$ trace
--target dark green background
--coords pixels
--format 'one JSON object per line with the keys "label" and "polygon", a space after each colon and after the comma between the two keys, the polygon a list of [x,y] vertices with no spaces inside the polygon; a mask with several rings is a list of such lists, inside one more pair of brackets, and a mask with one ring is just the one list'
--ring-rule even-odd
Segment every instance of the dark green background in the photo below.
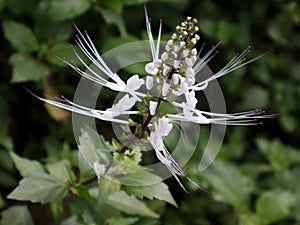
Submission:
{"label": "dark green background", "polygon": [[[198,152],[190,163],[189,173],[192,178],[209,189],[213,195],[209,196],[194,189],[187,183],[190,193],[186,195],[172,178],[167,181],[174,196],[179,205],[178,209],[168,205],[159,213],[162,219],[145,222],[144,224],[195,224],[208,225],[227,224],[254,225],[261,224],[300,225],[300,143],[299,121],[300,77],[300,34],[298,30],[300,23],[300,2],[295,0],[286,1],[276,0],[233,1],[187,0],[164,0],[160,1],[147,1],[148,12],[152,19],[153,33],[158,29],[159,19],[163,19],[163,39],[167,40],[176,26],[188,15],[199,19],[201,40],[209,46],[222,40],[218,55],[209,63],[210,68],[216,72],[238,52],[242,51],[249,45],[253,46],[249,57],[254,57],[271,50],[266,56],[229,75],[220,79],[229,112],[235,112],[259,108],[263,109],[270,113],[278,113],[280,117],[265,121],[263,125],[246,127],[228,127],[224,144],[217,159],[211,167],[202,173],[197,172],[197,167],[209,129],[202,126]],[[57,118],[60,113],[51,109],[52,117],[41,102],[24,90],[22,84],[42,97],[44,91],[54,95],[62,93],[72,99],[79,77],[69,68],[58,60],[51,53],[73,60],[70,43],[74,43],[75,30],[71,22],[74,22],[83,30],[87,30],[101,53],[123,43],[146,39],[143,5],[144,1],[122,0],[107,1],[103,0],[0,0],[0,17],[1,23],[0,48],[0,184],[1,194],[0,207],[6,210],[9,206],[23,203],[5,200],[5,196],[16,186],[20,178],[6,151],[13,151],[24,157],[50,162],[66,157],[68,150],[77,148],[72,131],[70,113]],[[37,224],[41,224],[38,215],[49,215],[48,207],[26,203],[30,209]],[[109,100],[111,93],[107,92],[99,104],[100,108],[111,104]],[[109,139],[113,134],[105,131],[104,136]],[[99,123],[99,133],[102,127],[106,123]],[[124,78],[129,75],[124,71]]]}

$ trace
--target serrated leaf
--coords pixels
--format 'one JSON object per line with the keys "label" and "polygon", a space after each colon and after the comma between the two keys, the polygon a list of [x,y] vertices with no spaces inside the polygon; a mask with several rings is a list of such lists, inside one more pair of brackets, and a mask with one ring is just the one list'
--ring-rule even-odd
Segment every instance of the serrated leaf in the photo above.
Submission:
{"label": "serrated leaf", "polygon": [[104,175],[100,178],[99,185],[99,200],[100,202],[104,201],[111,195],[116,192],[120,191],[121,187],[121,184],[114,178],[108,175]]}
{"label": "serrated leaf", "polygon": [[162,178],[150,172],[145,170],[141,170],[136,173],[130,173],[120,177],[118,179],[121,183],[126,185],[122,188],[129,194],[134,195],[141,198],[145,197],[152,200],[154,198],[164,201],[165,201],[177,207],[177,205],[170,192],[168,186],[164,183],[162,182]]}
{"label": "serrated leaf", "polygon": [[213,197],[217,200],[226,202],[231,204],[237,209],[242,210],[246,210],[248,206],[250,196],[253,186],[249,179],[246,177],[241,175],[237,168],[232,164],[226,163],[221,161],[215,160],[213,164],[206,170],[199,175],[203,176],[214,188],[216,193],[213,193]]}
{"label": "serrated leaf", "polygon": [[98,136],[100,135],[92,129],[86,126],[86,127],[82,129],[82,134],[79,138],[80,143],[78,147],[81,154],[83,158],[92,169],[93,167],[94,162],[99,162],[100,164],[104,164],[109,163],[110,159],[111,161],[111,156],[108,151],[109,146],[108,145],[104,140],[102,136]]}
{"label": "serrated leaf", "polygon": [[11,82],[18,82],[35,81],[39,80],[39,79],[50,74],[50,71],[47,66],[43,64],[29,55],[22,53],[18,53],[10,56],[9,61],[13,68]]}
{"label": "serrated leaf", "polygon": [[34,223],[30,214],[26,206],[15,206],[11,207],[1,213],[1,217],[0,224],[3,225],[34,225]]}
{"label": "serrated leaf", "polygon": [[69,162],[65,160],[62,161],[50,164],[47,164],[46,167],[49,172],[52,176],[57,178],[64,182],[68,182],[69,184],[73,184],[71,183],[75,182],[76,178],[72,170],[71,166]]}
{"label": "serrated leaf", "polygon": [[54,0],[50,2],[49,9],[49,15],[52,20],[56,22],[74,18],[75,17],[82,14],[89,9],[90,5],[90,1],[88,0],[63,0],[65,1],[58,0]]}
{"label": "serrated leaf", "polygon": [[3,33],[4,31],[4,37],[10,42],[12,46],[18,50],[20,52],[29,52],[36,51],[39,47],[38,41],[37,40],[34,34],[29,27],[25,26],[24,24],[9,20],[2,22]]}
{"label": "serrated leaf", "polygon": [[46,203],[54,203],[63,199],[68,192],[68,185],[60,180],[48,174],[40,172],[31,173],[29,177],[26,177],[21,180],[19,184],[6,198],[24,201],[39,202],[43,204]]}
{"label": "serrated leaf", "polygon": [[10,155],[16,167],[20,173],[22,177],[28,176],[30,173],[39,171],[42,172],[44,171],[44,168],[38,161],[34,160],[30,160],[19,156],[13,152],[9,152]]}
{"label": "serrated leaf", "polygon": [[80,175],[80,180],[85,180],[95,176],[95,172],[87,163],[82,156],[82,155],[78,150],[78,164],[81,176]]}
{"label": "serrated leaf", "polygon": [[295,206],[297,199],[296,201],[296,196],[289,192],[276,190],[277,191],[269,191],[262,194],[259,198],[256,203],[256,213],[257,215],[263,223],[264,224],[270,224],[278,221],[285,218],[285,217],[289,216]]}
{"label": "serrated leaf", "polygon": [[127,195],[124,191],[119,191],[121,192],[117,192],[110,196],[106,202],[107,204],[111,205],[111,206],[129,214],[144,216],[150,217],[153,218],[159,218],[159,215],[148,208],[142,201],[138,200],[135,196],[131,196]]}

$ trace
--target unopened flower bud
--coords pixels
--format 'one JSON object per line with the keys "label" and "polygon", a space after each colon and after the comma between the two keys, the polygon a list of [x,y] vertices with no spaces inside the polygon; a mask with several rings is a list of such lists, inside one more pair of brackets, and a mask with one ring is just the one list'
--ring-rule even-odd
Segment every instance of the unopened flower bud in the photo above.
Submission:
{"label": "unopened flower bud", "polygon": [[188,77],[194,77],[194,75],[195,73],[193,68],[192,67],[188,67],[186,71]]}
{"label": "unopened flower bud", "polygon": [[184,58],[186,58],[188,56],[189,52],[189,51],[190,50],[186,49],[184,51],[183,49],[182,56]]}
{"label": "unopened flower bud", "polygon": [[166,83],[164,83],[162,87],[162,96],[166,96],[168,93],[170,86],[170,84]]}
{"label": "unopened flower bud", "polygon": [[149,106],[150,115],[154,116],[157,108],[157,105],[158,103],[154,101],[150,101]]}
{"label": "unopened flower bud", "polygon": [[164,76],[168,75],[169,71],[170,71],[170,67],[169,67],[165,65],[164,64],[163,74]]}
{"label": "unopened flower bud", "polygon": [[179,81],[179,74],[173,74],[172,79],[174,85],[177,85]]}
{"label": "unopened flower bud", "polygon": [[173,44],[173,40],[171,38],[169,41],[168,39],[167,45],[172,46]]}
{"label": "unopened flower bud", "polygon": [[197,49],[195,48],[194,47],[191,51],[192,55],[195,56],[197,55]]}
{"label": "unopened flower bud", "polygon": [[161,59],[164,61],[166,61],[169,57],[167,53],[165,51],[163,54],[162,52]]}
{"label": "unopened flower bud", "polygon": [[183,48],[185,46],[185,42],[184,41],[180,41],[180,43],[179,43],[181,48]]}
{"label": "unopened flower bud", "polygon": [[161,66],[162,62],[162,60],[160,59],[155,59],[154,62],[154,66],[158,68],[159,67]]}
{"label": "unopened flower bud", "polygon": [[147,90],[151,90],[153,86],[153,77],[151,76],[147,76],[146,79],[146,86]]}
{"label": "unopened flower bud", "polygon": [[193,63],[191,59],[190,58],[186,58],[185,61],[185,63],[188,65],[186,66],[192,67]]}
{"label": "unopened flower bud", "polygon": [[180,65],[180,61],[178,60],[174,60],[173,65],[174,69],[178,69]]}

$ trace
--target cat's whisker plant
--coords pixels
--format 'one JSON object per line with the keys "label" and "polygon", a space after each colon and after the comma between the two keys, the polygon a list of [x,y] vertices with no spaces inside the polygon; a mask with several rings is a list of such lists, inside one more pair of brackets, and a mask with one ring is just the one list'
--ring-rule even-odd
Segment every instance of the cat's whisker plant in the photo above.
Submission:
{"label": "cat's whisker plant", "polygon": [[[255,125],[261,123],[257,120],[274,117],[266,114],[262,109],[230,114],[204,111],[197,108],[198,104],[197,91],[203,91],[215,80],[227,74],[260,58],[261,56],[248,60],[244,59],[250,51],[250,45],[242,53],[235,56],[219,71],[199,82],[197,77],[201,77],[204,69],[211,62],[218,52],[219,42],[214,46],[203,56],[201,55],[205,48],[204,43],[198,52],[196,45],[200,40],[198,23],[197,19],[188,17],[176,27],[176,31],[170,37],[163,49],[161,49],[162,21],[160,21],[156,42],[153,36],[149,17],[145,6],[146,31],[149,39],[151,59],[145,66],[146,77],[135,74],[125,81],[108,66],[96,48],[87,32],[83,32],[74,24],[77,33],[76,42],[80,50],[90,62],[86,62],[76,48],[72,47],[75,57],[82,65],[84,69],[64,58],[57,57],[83,77],[102,86],[122,95],[111,107],[101,110],[87,107],[72,101],[63,96],[59,97],[60,101],[56,101],[33,95],[39,99],[47,103],[75,113],[118,124],[122,127],[122,131],[117,140],[113,138],[112,143],[107,142],[102,138],[97,142],[99,146],[87,147],[88,143],[92,142],[92,138],[84,132],[79,139],[79,151],[82,158],[95,175],[90,180],[97,180],[101,185],[109,180],[117,184],[108,184],[114,187],[101,197],[101,201],[114,192],[123,194],[123,186],[135,186],[155,185],[160,184],[159,188],[168,193],[164,200],[176,205],[161,178],[142,166],[142,156],[150,145],[156,157],[160,163],[167,168],[169,172],[176,180],[183,191],[188,191],[179,178],[185,178],[201,190],[208,193],[205,189],[201,187],[187,176],[181,164],[177,161],[176,156],[170,153],[165,140],[171,133],[175,124],[188,123],[195,125],[203,124],[238,125]],[[99,192],[105,192],[105,184]],[[170,106],[174,110],[167,110],[166,105]]]}

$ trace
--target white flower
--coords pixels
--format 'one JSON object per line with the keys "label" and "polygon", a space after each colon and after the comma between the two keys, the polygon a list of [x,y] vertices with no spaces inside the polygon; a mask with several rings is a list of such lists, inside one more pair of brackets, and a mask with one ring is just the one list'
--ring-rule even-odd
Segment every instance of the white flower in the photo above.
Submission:
{"label": "white flower", "polygon": [[173,126],[166,117],[163,117],[159,119],[157,123],[155,123],[155,131],[159,136],[163,137],[167,136],[172,129]]}
{"label": "white flower", "polygon": [[193,68],[192,67],[188,67],[186,71],[188,77],[194,77],[195,73]]}
{"label": "white flower", "polygon": [[127,84],[126,88],[130,89],[128,90],[132,90],[134,91],[139,89],[145,82],[142,78],[141,80],[138,75],[135,75],[131,77],[127,80]]}
{"label": "white flower", "polygon": [[185,94],[188,90],[189,87],[187,83],[185,82],[181,82],[180,86],[179,91],[181,94]]}
{"label": "white flower", "polygon": [[145,70],[148,74],[155,75],[157,74],[159,70],[158,69],[155,65],[154,62],[149,62],[151,63],[147,63],[145,66]]}
{"label": "white flower", "polygon": [[[245,56],[249,53],[250,46],[243,52],[235,57],[217,73],[202,82],[196,83],[195,75],[197,75],[217,53],[216,49],[219,43],[211,48],[201,59],[197,58],[197,49],[190,47],[195,45],[200,38],[199,35],[191,33],[200,29],[196,26],[190,28],[191,21],[195,25],[198,21],[189,17],[188,22],[184,22],[179,26],[176,27],[178,34],[174,33],[166,46],[167,52],[163,52],[159,59],[159,52],[162,24],[161,20],[156,46],[152,35],[150,20],[145,9],[146,27],[149,39],[152,57],[152,61],[145,65],[145,71],[152,76],[146,76],[145,81],[137,75],[131,76],[126,83],[114,72],[108,67],[96,49],[87,33],[83,33],[75,26],[79,34],[75,40],[81,50],[95,67],[88,66],[85,61],[81,58],[74,48],[73,49],[75,55],[85,68],[84,71],[74,64],[64,59],[60,59],[84,77],[96,83],[112,90],[124,93],[124,96],[110,108],[103,110],[99,110],[93,109],[74,103],[62,96],[60,102],[42,98],[35,95],[37,98],[45,102],[70,111],[102,120],[114,122],[122,124],[129,124],[128,120],[122,119],[122,115],[137,115],[141,112],[130,110],[138,101],[148,102],[148,99],[159,99],[149,101],[149,115],[147,115],[150,119],[148,124],[140,124],[142,128],[146,127],[142,134],[148,134],[148,127],[151,131],[148,138],[155,151],[157,157],[169,170],[184,190],[185,190],[178,177],[179,176],[185,177],[201,189],[200,187],[187,177],[180,166],[168,151],[163,141],[166,136],[171,132],[174,123],[181,121],[199,124],[211,124],[244,125],[257,124],[256,119],[263,118],[272,118],[273,116],[263,116],[264,112],[260,110],[255,110],[246,112],[231,114],[222,114],[203,111],[196,109],[197,101],[195,91],[203,90],[208,86],[211,81],[227,74],[238,68],[256,60],[263,56],[260,56],[249,61],[245,61]],[[162,101],[168,101],[175,107],[179,109],[177,114],[167,114],[160,118],[160,114],[156,115],[157,109]],[[94,162],[93,167],[98,179],[105,173],[105,165]],[[137,91],[145,84],[147,91],[155,87],[159,92],[158,98],[148,93],[141,93]],[[173,95],[185,95],[185,102],[177,102]],[[181,41],[185,38],[189,41]],[[203,48],[199,50],[199,56]],[[187,39],[187,35],[192,35]],[[107,81],[107,76],[111,80]],[[157,121],[153,123],[152,119]]]}
{"label": "white flower", "polygon": [[136,101],[137,100],[133,97],[130,98],[128,94],[127,93],[124,97],[119,100],[120,101],[111,107],[113,108],[109,108],[106,110],[109,114],[110,111],[112,116],[117,116],[123,114],[129,109],[130,109],[135,105]]}
{"label": "white flower", "polygon": [[189,91],[191,92],[186,92],[185,94],[186,102],[184,102],[182,103],[183,109],[183,114],[186,116],[192,116],[194,110],[198,101],[195,96],[195,92],[193,91]]}

